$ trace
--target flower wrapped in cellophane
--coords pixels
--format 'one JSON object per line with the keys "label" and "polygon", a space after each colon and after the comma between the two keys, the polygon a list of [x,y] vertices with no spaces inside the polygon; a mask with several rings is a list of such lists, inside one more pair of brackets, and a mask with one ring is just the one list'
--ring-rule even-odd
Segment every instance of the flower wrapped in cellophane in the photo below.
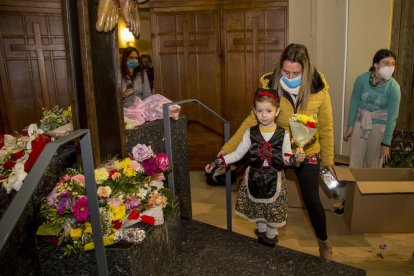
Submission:
{"label": "flower wrapped in cellophane", "polygon": [[291,134],[295,143],[298,145],[298,152],[303,151],[303,147],[310,141],[315,134],[318,128],[318,122],[316,114],[312,116],[301,114],[293,114],[289,121],[290,126],[291,130]]}

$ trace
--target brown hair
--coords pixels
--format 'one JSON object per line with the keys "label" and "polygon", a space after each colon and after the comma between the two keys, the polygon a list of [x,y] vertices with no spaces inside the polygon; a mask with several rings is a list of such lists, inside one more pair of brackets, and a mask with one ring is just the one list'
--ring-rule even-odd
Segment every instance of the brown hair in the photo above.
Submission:
{"label": "brown hair", "polygon": [[274,89],[258,88],[255,92],[255,94],[253,98],[253,104],[255,108],[256,106],[256,102],[270,102],[273,106],[278,107],[279,107],[280,103],[280,98],[277,92],[278,91]]}
{"label": "brown hair", "polygon": [[[126,48],[125,48],[122,54],[121,63],[121,75],[124,80],[129,80],[134,81],[134,80],[139,72],[140,73],[142,82],[144,82],[144,70],[142,65],[141,67],[141,62],[139,52],[136,48],[132,47],[128,47]],[[131,73],[128,67],[127,62],[129,55],[135,51],[138,55],[138,60],[140,64],[137,68],[134,68],[132,74]]]}
{"label": "brown hair", "polygon": [[309,95],[311,91],[312,82],[315,70],[313,65],[311,64],[307,49],[304,45],[300,44],[296,44],[292,43],[285,48],[281,55],[279,63],[274,72],[275,78],[275,87],[279,92],[279,97],[282,97],[282,89],[280,85],[279,80],[282,75],[283,62],[285,61],[296,62],[300,63],[302,67],[302,79],[301,84],[299,90],[298,98],[298,102],[300,102],[300,109],[303,110],[307,105]]}

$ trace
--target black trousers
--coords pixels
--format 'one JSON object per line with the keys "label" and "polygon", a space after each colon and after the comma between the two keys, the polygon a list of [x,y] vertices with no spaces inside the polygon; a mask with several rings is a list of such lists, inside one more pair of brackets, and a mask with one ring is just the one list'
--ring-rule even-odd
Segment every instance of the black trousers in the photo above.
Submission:
{"label": "black trousers", "polygon": [[319,192],[319,179],[320,164],[302,164],[298,167],[293,168],[298,179],[299,184],[301,191],[302,197],[310,219],[313,228],[315,232],[317,238],[323,241],[327,239],[326,221],[326,217],[325,212],[320,199]]}

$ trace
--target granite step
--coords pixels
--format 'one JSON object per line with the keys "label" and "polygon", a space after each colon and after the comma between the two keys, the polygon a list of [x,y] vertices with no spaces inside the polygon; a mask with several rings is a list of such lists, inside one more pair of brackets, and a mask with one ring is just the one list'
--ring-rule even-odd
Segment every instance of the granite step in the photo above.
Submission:
{"label": "granite step", "polygon": [[256,239],[255,239],[199,222],[195,221],[181,220],[182,238],[181,249],[177,254],[176,258],[170,262],[166,275],[278,275],[366,275],[366,272],[360,269],[328,260],[323,260],[317,257],[303,253],[279,246],[272,248],[258,244]]}

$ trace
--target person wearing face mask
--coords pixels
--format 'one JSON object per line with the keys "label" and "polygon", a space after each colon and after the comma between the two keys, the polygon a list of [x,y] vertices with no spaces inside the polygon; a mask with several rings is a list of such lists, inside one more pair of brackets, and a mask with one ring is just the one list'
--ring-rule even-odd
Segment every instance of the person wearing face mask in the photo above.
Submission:
{"label": "person wearing face mask", "polygon": [[147,74],[150,84],[151,89],[153,94],[154,94],[154,69],[152,65],[152,59],[150,55],[148,54],[142,54],[141,57],[142,64]]}
{"label": "person wearing face mask", "polygon": [[[261,79],[262,87],[276,89],[280,98],[280,112],[276,120],[277,124],[289,131],[289,120],[293,114],[298,113],[309,115],[317,114],[319,122],[319,128],[317,134],[304,148],[306,159],[297,167],[293,168],[298,179],[300,189],[311,223],[316,235],[319,246],[319,253],[321,258],[330,259],[332,255],[332,247],[328,239],[325,212],[319,196],[319,178],[320,166],[325,166],[333,173],[332,167],[334,158],[333,125],[332,108],[328,90],[329,86],[325,78],[311,63],[306,46],[299,44],[290,44],[282,52],[279,63],[273,72],[265,74]],[[222,148],[218,156],[232,152],[242,139],[244,131],[257,123],[253,110],[233,136]]]}
{"label": "person wearing face mask", "polygon": [[401,95],[400,87],[396,80],[392,77],[396,64],[396,56],[392,51],[385,49],[381,49],[374,54],[372,65],[369,71],[358,76],[355,82],[350,102],[347,126],[343,138],[346,141],[350,140],[351,144],[350,159],[350,167],[355,168],[381,168],[383,164],[389,160],[390,154],[390,146],[398,115]]}
{"label": "person wearing face mask", "polygon": [[142,100],[151,95],[151,90],[149,80],[144,68],[140,64],[140,60],[139,53],[137,49],[132,47],[127,47],[123,52],[121,60],[121,87],[120,92],[123,102],[123,107],[129,107],[134,104],[135,97],[139,97]]}

